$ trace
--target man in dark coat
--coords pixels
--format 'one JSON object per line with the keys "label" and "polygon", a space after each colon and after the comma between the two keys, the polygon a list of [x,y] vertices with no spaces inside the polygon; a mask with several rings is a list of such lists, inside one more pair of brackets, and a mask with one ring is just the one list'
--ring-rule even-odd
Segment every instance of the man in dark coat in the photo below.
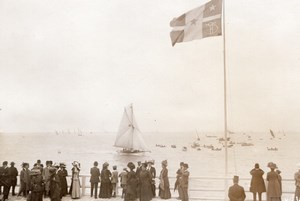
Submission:
{"label": "man in dark coat", "polygon": [[15,163],[13,162],[11,162],[11,167],[9,169],[10,174],[11,178],[11,179],[12,195],[14,196],[16,195],[15,191],[15,187],[17,184],[17,182],[18,170],[14,167]]}
{"label": "man in dark coat", "polygon": [[99,176],[100,178],[100,171],[98,167],[98,163],[96,160],[94,163],[94,168],[93,166],[90,170],[91,178],[90,176],[91,190],[91,197],[93,197],[93,193],[95,189],[95,193],[94,195],[96,200],[97,198],[97,194],[98,184],[100,181]]}
{"label": "man in dark coat", "polygon": [[230,201],[244,201],[246,197],[244,189],[242,186],[238,185],[239,179],[239,177],[238,176],[234,176],[233,181],[234,185],[232,185],[229,189],[228,194],[228,198],[229,196]]}
{"label": "man in dark coat", "polygon": [[150,173],[152,177],[151,182],[151,188],[153,196],[154,198],[156,195],[156,189],[155,182],[156,174],[156,170],[154,166],[153,168],[154,162],[153,160],[152,160],[148,162],[148,166],[147,169]]}
{"label": "man in dark coat", "polygon": [[2,201],[4,201],[8,199],[8,197],[10,189],[10,174],[9,169],[7,165],[9,164],[7,163],[9,162],[5,161],[3,163],[2,169],[3,167],[3,171],[1,175],[0,181],[4,187],[3,192],[3,196]]}

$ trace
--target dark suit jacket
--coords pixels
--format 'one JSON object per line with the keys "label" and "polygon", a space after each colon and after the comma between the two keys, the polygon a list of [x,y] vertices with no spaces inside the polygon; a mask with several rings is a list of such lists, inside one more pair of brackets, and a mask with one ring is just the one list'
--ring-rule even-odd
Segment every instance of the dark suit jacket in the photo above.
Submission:
{"label": "dark suit jacket", "polygon": [[156,169],[152,166],[149,170],[150,173],[152,177],[152,179],[155,179],[156,175]]}
{"label": "dark suit jacket", "polygon": [[245,193],[244,188],[238,185],[239,184],[234,184],[234,185],[230,187],[228,192],[228,196],[230,200],[231,201],[244,201],[246,197]]}
{"label": "dark suit jacket", "polygon": [[99,176],[100,178],[100,172],[99,168],[95,167],[93,167],[92,169],[91,167],[90,174],[91,174],[90,181],[92,183],[96,183],[100,182]]}

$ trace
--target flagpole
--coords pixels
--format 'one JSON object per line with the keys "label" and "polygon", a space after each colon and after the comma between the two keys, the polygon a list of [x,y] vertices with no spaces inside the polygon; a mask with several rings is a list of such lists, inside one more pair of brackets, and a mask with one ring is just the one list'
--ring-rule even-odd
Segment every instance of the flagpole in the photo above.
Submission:
{"label": "flagpole", "polygon": [[223,41],[223,62],[224,80],[224,128],[225,146],[225,200],[227,200],[228,182],[227,178],[228,176],[228,155],[227,136],[227,129],[228,131],[227,124],[227,81],[226,62],[226,46],[225,33],[225,0],[223,0],[222,4],[223,2],[222,8],[223,10],[222,15],[223,22],[222,20],[222,25],[223,31],[222,29]]}

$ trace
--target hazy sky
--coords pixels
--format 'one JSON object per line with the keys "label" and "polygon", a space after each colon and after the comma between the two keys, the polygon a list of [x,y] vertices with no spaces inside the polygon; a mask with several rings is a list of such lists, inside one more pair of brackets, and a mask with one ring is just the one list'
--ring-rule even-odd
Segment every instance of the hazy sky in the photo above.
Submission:
{"label": "hazy sky", "polygon": [[[97,131],[116,131],[119,125],[124,106],[133,103],[137,120],[142,131],[215,131],[223,129],[223,49],[222,37],[215,37],[177,44],[172,48],[169,36],[171,29],[168,22],[187,11],[208,2],[203,0],[14,0],[0,0],[0,108],[0,131],[50,131],[66,129],[77,129]],[[236,131],[266,131],[270,128],[277,130],[300,131],[300,39],[300,0],[226,0],[226,44],[228,75],[228,124],[230,129]]]}

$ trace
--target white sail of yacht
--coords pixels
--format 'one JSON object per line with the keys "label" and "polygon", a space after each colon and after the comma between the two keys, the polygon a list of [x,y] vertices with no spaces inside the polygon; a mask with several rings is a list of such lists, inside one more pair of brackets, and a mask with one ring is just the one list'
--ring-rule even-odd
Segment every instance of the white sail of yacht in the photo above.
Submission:
{"label": "white sail of yacht", "polygon": [[119,128],[116,138],[114,146],[123,148],[122,152],[129,153],[145,152],[149,151],[149,150],[144,140],[136,122],[133,111],[133,107],[131,103],[130,105],[124,108],[124,111],[122,119]]}

